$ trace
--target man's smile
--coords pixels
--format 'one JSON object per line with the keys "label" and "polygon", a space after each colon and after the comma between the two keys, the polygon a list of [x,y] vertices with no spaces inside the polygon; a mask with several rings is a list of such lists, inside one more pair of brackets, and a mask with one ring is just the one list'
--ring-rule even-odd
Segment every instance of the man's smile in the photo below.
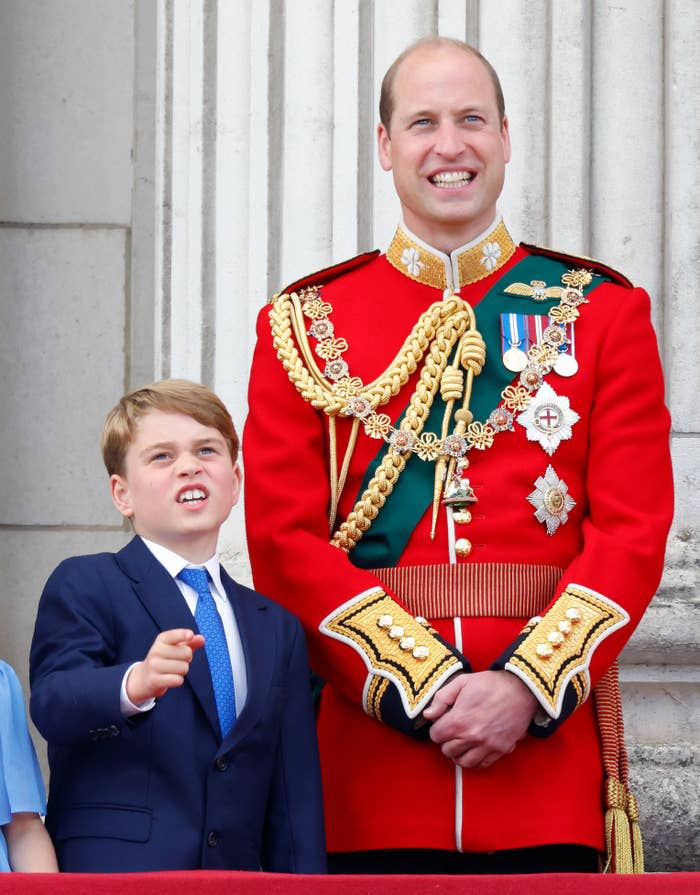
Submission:
{"label": "man's smile", "polygon": [[429,176],[428,180],[434,185],[441,188],[454,189],[462,187],[469,183],[475,178],[476,173],[465,170],[451,170],[439,172]]}

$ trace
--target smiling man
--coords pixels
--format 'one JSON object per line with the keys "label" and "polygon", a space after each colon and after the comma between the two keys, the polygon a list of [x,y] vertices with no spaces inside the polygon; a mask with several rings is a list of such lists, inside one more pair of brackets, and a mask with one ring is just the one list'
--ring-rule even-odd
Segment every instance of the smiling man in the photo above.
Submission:
{"label": "smiling man", "polygon": [[378,127],[379,160],[384,170],[392,171],[406,226],[416,235],[444,253],[449,254],[489,229],[496,217],[496,203],[503,187],[506,163],[510,160],[510,141],[500,87],[481,56],[446,45],[436,52],[436,45],[427,44],[401,56],[387,74],[384,91],[386,98],[380,111],[382,120]]}
{"label": "smiling man", "polygon": [[291,284],[260,315],[244,443],[248,539],[255,583],[301,616],[314,667],[324,680],[318,717],[331,869],[340,872],[488,873],[595,870],[601,865],[621,871],[641,868],[635,804],[627,786],[615,661],[658,585],[672,509],[669,428],[658,352],[646,293],[602,263],[515,243],[496,209],[512,148],[502,92],[495,70],[476,50],[460,42],[435,37],[412,45],[390,67],[382,85],[378,147],[381,166],[392,173],[403,216],[385,253],[370,252]]}

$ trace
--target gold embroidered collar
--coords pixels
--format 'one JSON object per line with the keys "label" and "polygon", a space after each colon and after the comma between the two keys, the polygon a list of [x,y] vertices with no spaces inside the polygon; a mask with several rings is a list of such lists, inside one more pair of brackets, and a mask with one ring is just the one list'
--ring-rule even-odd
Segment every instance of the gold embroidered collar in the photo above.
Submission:
{"label": "gold embroidered collar", "polygon": [[447,255],[427,245],[400,224],[386,252],[387,259],[392,266],[411,279],[442,290],[451,287],[456,290],[486,277],[506,263],[517,248],[500,217],[494,225],[477,239]]}

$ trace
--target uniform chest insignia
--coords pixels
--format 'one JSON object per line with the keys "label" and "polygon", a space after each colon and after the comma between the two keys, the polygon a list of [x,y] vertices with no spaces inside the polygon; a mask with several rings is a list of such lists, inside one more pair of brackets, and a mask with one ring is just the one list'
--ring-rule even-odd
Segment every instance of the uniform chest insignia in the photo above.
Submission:
{"label": "uniform chest insignia", "polygon": [[535,483],[535,490],[526,498],[535,508],[534,517],[546,526],[548,536],[552,535],[560,526],[568,521],[568,513],[577,504],[568,493],[568,487],[557,475],[550,464],[544,475],[539,477]]}
{"label": "uniform chest insignia", "polygon": [[538,441],[548,455],[552,456],[562,440],[569,440],[572,435],[572,427],[580,418],[578,414],[570,408],[570,403],[568,397],[558,395],[548,383],[543,383],[531,400],[527,408],[517,416],[517,422],[525,428],[528,441]]}
{"label": "uniform chest insignia", "polygon": [[[589,271],[575,270],[563,274],[559,303],[543,315],[514,315],[528,325],[527,337],[521,343],[526,362],[516,382],[508,384],[501,393],[501,401],[485,422],[475,421],[469,408],[473,379],[484,367],[486,351],[471,305],[450,291],[423,312],[390,365],[377,379],[367,385],[351,373],[343,355],[348,348],[347,339],[337,335],[329,317],[333,309],[316,286],[305,286],[297,293],[277,295],[268,314],[275,349],[290,379],[305,400],[327,416],[331,450],[329,524],[332,545],[350,553],[382,507],[412,453],[423,461],[435,463],[432,537],[443,490],[447,483],[446,504],[466,522],[470,516],[468,506],[478,498],[464,473],[469,465],[467,452],[488,450],[500,433],[513,431],[516,412],[529,440],[537,440],[550,456],[563,439],[571,438],[571,426],[580,418],[569,407],[568,399],[542,389],[544,377],[552,371],[571,376],[575,370],[573,323],[579,318],[579,306],[588,302],[581,289],[591,278]],[[389,446],[348,518],[334,531],[337,510],[360,426],[368,437],[384,440]],[[540,496],[535,515],[553,531],[562,523],[573,503],[565,491],[560,501],[562,513],[556,514],[557,489],[550,494],[536,491],[529,498]],[[377,411],[402,389],[422,362],[418,382],[397,428],[388,415]],[[438,390],[445,405],[440,435],[423,429]],[[337,462],[336,418],[352,420],[350,434],[342,464]],[[388,257],[394,267],[418,267],[422,283],[427,256],[417,248],[414,253],[407,252],[401,265]],[[492,246],[485,246],[481,268],[496,257]],[[556,366],[565,354],[572,362],[565,371]],[[520,340],[508,330],[508,349]],[[460,283],[474,282],[480,277],[467,279],[460,273]],[[416,248],[399,242],[397,249]],[[314,354],[326,363],[321,370]],[[532,290],[543,289],[538,280]],[[533,410],[523,414],[534,401]]]}
{"label": "uniform chest insignia", "polygon": [[555,298],[560,298],[563,290],[561,286],[548,287],[545,281],[539,280],[532,280],[529,285],[522,283],[513,283],[504,290],[506,293],[528,298],[540,302]]}
{"label": "uniform chest insignia", "polygon": [[543,315],[528,315],[509,312],[500,314],[502,362],[510,372],[521,373],[528,365],[530,360],[543,356],[550,360],[554,371],[562,376],[568,377],[574,375],[579,368],[575,356],[575,342],[573,321],[555,321]]}
{"label": "uniform chest insignia", "polygon": [[532,344],[529,338],[529,334],[525,315],[513,313],[501,314],[501,339],[503,364],[509,371],[519,373],[523,371],[528,363],[527,351]]}

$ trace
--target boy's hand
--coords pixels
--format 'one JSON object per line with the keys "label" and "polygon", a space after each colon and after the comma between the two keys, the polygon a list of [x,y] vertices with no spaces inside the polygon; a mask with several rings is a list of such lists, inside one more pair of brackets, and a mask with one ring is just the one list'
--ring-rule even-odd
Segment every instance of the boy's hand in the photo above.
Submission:
{"label": "boy's hand", "polygon": [[135,706],[148,700],[162,696],[169,688],[181,686],[188,671],[194,652],[204,645],[204,637],[188,629],[175,629],[162,632],[157,636],[145,659],[132,668],[126,682],[126,695]]}

